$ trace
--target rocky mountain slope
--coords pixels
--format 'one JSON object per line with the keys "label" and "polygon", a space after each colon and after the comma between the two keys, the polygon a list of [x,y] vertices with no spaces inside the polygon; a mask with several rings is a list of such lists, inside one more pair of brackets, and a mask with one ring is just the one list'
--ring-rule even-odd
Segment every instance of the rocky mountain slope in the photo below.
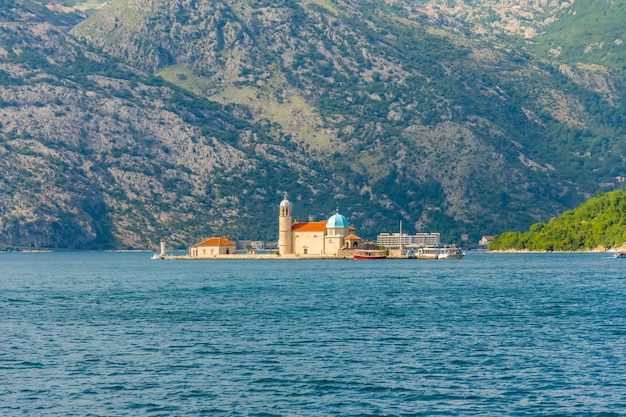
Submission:
{"label": "rocky mountain slope", "polygon": [[[62,247],[154,247],[161,236],[183,246],[206,235],[225,234],[231,238],[276,239],[276,204],[287,191],[302,218],[325,218],[338,206],[364,238],[395,229],[400,218],[419,231],[440,231],[448,241],[468,232],[475,238],[544,220],[570,208],[626,175],[623,158],[622,68],[604,64],[601,54],[578,60],[566,38],[556,36],[551,27],[575,27],[578,3],[529,1],[513,7],[497,2],[393,2],[228,0],[217,4],[208,0],[114,1],[87,17],[80,9],[35,1],[13,0],[0,16],[0,243]],[[623,54],[615,33],[605,34],[613,39],[610,54]],[[597,14],[613,5],[598,4]]]}

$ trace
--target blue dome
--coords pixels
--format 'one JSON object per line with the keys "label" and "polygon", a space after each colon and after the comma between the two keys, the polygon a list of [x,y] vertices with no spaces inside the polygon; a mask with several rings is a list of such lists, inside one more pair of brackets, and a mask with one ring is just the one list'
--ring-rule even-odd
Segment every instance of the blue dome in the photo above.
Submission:
{"label": "blue dome", "polygon": [[342,215],[338,213],[336,213],[328,219],[326,226],[326,228],[347,228],[349,227],[348,220]]}

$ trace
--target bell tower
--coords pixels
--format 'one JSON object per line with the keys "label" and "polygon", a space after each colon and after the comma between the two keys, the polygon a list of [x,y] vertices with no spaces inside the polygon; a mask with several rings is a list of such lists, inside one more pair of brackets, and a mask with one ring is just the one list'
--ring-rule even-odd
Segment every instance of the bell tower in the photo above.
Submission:
{"label": "bell tower", "polygon": [[279,253],[282,255],[291,254],[293,253],[292,240],[292,203],[287,198],[286,194],[281,202],[279,208],[279,232],[278,243]]}

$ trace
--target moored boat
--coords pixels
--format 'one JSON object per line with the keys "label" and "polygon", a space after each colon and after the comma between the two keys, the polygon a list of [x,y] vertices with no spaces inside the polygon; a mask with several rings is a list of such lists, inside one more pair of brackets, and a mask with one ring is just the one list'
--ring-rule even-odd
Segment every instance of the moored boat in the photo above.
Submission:
{"label": "moored boat", "polygon": [[615,258],[625,258],[626,260],[626,252],[620,251],[622,252],[617,252],[612,256]]}
{"label": "moored boat", "polygon": [[464,256],[463,252],[458,248],[454,247],[450,247],[452,248],[443,248],[440,254],[439,255],[438,259],[462,259]]}
{"label": "moored boat", "polygon": [[387,254],[386,250],[374,250],[362,249],[360,250],[354,250],[353,255],[354,259],[387,259]]}
{"label": "moored boat", "polygon": [[440,253],[440,248],[432,247],[424,247],[418,249],[415,257],[418,259],[438,259],[441,252]]}
{"label": "moored boat", "polygon": [[423,247],[418,249],[415,255],[415,258],[420,259],[461,259],[464,257],[464,253],[458,248],[453,246],[451,247],[445,247],[437,246],[435,247]]}

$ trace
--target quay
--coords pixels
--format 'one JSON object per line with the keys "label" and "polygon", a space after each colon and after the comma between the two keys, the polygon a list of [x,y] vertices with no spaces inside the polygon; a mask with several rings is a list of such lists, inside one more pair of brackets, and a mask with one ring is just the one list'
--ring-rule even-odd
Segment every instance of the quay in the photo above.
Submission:
{"label": "quay", "polygon": [[[169,255],[162,253],[157,259],[170,260],[338,260],[353,259],[353,250],[345,250],[338,255],[312,254],[282,254],[277,253],[271,254],[253,254],[245,253],[216,254],[204,256],[176,255]],[[387,259],[411,259],[408,255],[404,254],[399,250],[388,250]]]}

